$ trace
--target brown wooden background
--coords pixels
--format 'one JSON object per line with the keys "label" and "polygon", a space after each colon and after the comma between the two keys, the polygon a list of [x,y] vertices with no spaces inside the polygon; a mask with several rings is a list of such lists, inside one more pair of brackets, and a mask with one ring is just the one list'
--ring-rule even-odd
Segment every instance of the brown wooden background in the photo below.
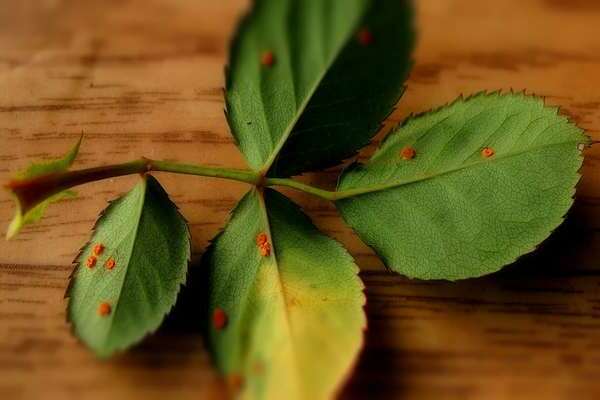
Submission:
{"label": "brown wooden background", "polygon": [[[247,7],[246,1],[168,0],[0,0],[0,182],[33,159],[47,159],[64,153],[84,131],[85,139],[76,168],[134,159],[141,155],[216,165],[244,167],[244,161],[233,144],[223,117],[222,84],[228,41],[239,15]],[[411,281],[385,272],[377,258],[343,225],[331,204],[307,196],[294,195],[321,228],[346,244],[356,257],[367,285],[369,325],[367,345],[341,397],[411,399],[600,398],[600,145],[588,149],[575,207],[565,223],[538,252],[490,277],[455,284]],[[197,328],[180,317],[173,319],[135,350],[107,362],[99,362],[69,334],[62,298],[73,258],[105,202],[129,188],[135,178],[129,177],[81,187],[79,197],[52,207],[44,220],[9,243],[0,240],[0,399],[43,399],[221,398],[221,385],[207,358]],[[483,89],[523,89],[544,96],[585,129],[596,141],[600,140],[600,2],[593,0],[418,0],[419,42],[408,90],[392,121]],[[196,257],[224,222],[228,211],[245,190],[245,185],[209,179],[159,175],[191,223]],[[0,193],[0,224],[5,227],[14,208],[6,193]],[[317,184],[332,186],[337,170],[306,178]]]}

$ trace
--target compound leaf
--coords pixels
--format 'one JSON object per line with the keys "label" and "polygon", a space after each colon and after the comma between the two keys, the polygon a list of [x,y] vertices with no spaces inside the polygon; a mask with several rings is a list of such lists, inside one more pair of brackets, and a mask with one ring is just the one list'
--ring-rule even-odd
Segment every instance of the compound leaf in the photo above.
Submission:
{"label": "compound leaf", "polygon": [[390,112],[403,91],[403,85],[408,73],[413,40],[410,2],[402,0],[256,0],[251,12],[241,24],[232,46],[226,93],[228,119],[231,129],[251,167],[274,176],[287,176],[336,164],[365,145],[377,131],[382,121]]}
{"label": "compound leaf", "polygon": [[341,214],[365,242],[374,248],[392,270],[414,278],[453,280],[481,276],[496,271],[525,253],[530,252],[558,226],[571,205],[582,162],[581,150],[588,139],[578,128],[558,113],[556,108],[545,107],[542,100],[522,94],[483,93],[465,100],[461,99],[446,107],[412,118],[386,139],[380,148],[366,164],[355,166],[343,174],[338,189],[352,196],[336,202]]}
{"label": "compound leaf", "polygon": [[241,399],[323,399],[330,398],[348,372],[360,348],[365,325],[363,285],[357,275],[358,269],[351,257],[340,244],[320,233],[296,205],[277,192],[266,189],[264,195],[255,189],[247,194],[236,207],[226,228],[215,240],[202,261],[209,272],[208,289],[209,325],[207,329],[208,344],[218,367],[235,390],[240,390]]}
{"label": "compound leaf", "polygon": [[100,357],[107,357],[134,344],[158,327],[175,302],[180,287],[185,281],[190,253],[190,242],[187,224],[158,182],[152,176],[146,176],[131,191],[113,202],[106,208],[97,222],[91,240],[81,251],[76,261],[77,266],[68,291],[68,316],[76,335]]}

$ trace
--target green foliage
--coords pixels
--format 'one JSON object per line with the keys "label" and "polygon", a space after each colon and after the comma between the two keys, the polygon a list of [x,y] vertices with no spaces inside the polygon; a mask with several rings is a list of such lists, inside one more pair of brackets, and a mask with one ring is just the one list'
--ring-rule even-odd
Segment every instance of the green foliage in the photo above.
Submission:
{"label": "green foliage", "polygon": [[33,163],[26,169],[15,174],[15,179],[8,183],[6,186],[15,200],[16,206],[16,212],[7,230],[6,237],[8,239],[12,238],[21,230],[23,226],[39,221],[42,217],[47,207],[52,203],[66,198],[75,196],[74,191],[64,190],[50,190],[46,192],[36,189],[41,185],[35,185],[36,178],[39,178],[45,175],[50,175],[66,171],[73,163],[78,153],[82,138],[81,136],[73,148],[62,158],[48,162]]}
{"label": "green foliage", "polygon": [[[227,83],[226,100],[230,127],[251,167],[258,170],[268,171],[268,176],[287,176],[318,168],[334,165],[364,146],[377,131],[383,119],[388,115],[403,91],[403,85],[408,73],[413,39],[410,3],[402,0],[262,0],[256,2],[251,13],[241,25],[233,44]],[[272,64],[261,62],[262,57],[269,52],[273,53]]]}
{"label": "green foliage", "polygon": [[[556,108],[546,108],[540,99],[519,94],[478,94],[466,100],[461,99],[446,107],[410,119],[388,138],[366,164],[356,166],[343,174],[338,190],[365,194],[336,202],[341,214],[367,244],[373,247],[391,269],[413,278],[453,280],[479,276],[494,272],[523,254],[531,251],[559,225],[571,204],[582,161],[580,149],[587,139],[580,129],[558,114]],[[402,157],[402,150],[408,146],[416,151],[416,157],[407,160]],[[488,158],[482,153],[488,147]]]}
{"label": "green foliage", "polygon": [[[210,326],[207,327],[209,348],[221,372],[228,376],[231,383],[241,385],[243,399],[327,399],[333,394],[355,359],[362,342],[362,331],[365,327],[363,286],[357,275],[358,269],[349,254],[336,242],[320,233],[298,207],[278,192],[266,189],[263,196],[257,189],[248,193],[236,207],[226,228],[215,240],[204,258],[204,268],[208,268],[210,277],[208,281]],[[256,238],[264,232],[271,247],[270,255],[262,255]],[[221,310],[227,315],[227,322],[224,326],[214,325],[215,313]]]}
{"label": "green foliage", "polygon": [[46,162],[32,163],[24,170],[16,173],[15,179],[22,180],[30,179],[51,173],[66,171],[73,163],[77,157],[83,136],[81,136],[77,142],[62,158]]}
{"label": "green foliage", "polygon": [[408,120],[386,139],[370,161],[345,171],[335,193],[284,177],[337,164],[368,143],[402,94],[414,41],[411,3],[404,0],[255,0],[252,10],[241,24],[232,45],[225,100],[229,125],[252,170],[246,171],[145,159],[77,171],[67,171],[77,154],[79,143],[64,158],[46,164],[34,164],[6,185],[16,200],[18,210],[7,234],[12,237],[24,224],[40,219],[47,205],[70,194],[69,187],[114,176],[141,173],[144,178],[132,191],[110,204],[97,222],[91,239],[76,259],[77,265],[69,290],[68,315],[76,335],[102,358],[131,346],[157,328],[174,303],[185,278],[190,252],[189,233],[185,221],[158,182],[147,173],[161,171],[234,179],[256,186],[240,201],[223,231],[203,256],[206,303],[193,305],[205,327],[208,346],[218,367],[244,399],[325,399],[333,396],[356,358],[365,326],[363,285],[357,274],[358,268],[340,244],[322,234],[292,201],[265,186],[283,185],[335,201],[343,217],[393,270],[413,278],[457,280],[491,273],[533,249],[559,225],[570,206],[582,161],[581,146],[588,142],[583,132],[539,99],[519,94],[480,94]]}
{"label": "green foliage", "polygon": [[[185,280],[190,251],[189,233],[185,221],[158,182],[153,177],[147,176],[128,193],[110,204],[99,218],[90,241],[81,251],[76,261],[78,265],[67,294],[69,298],[68,317],[77,336],[89,346],[101,358],[130,346],[158,327],[175,302],[180,287]],[[88,261],[94,254],[94,248],[98,245],[103,245],[103,251],[97,255],[93,267],[88,267]],[[110,305],[110,312],[103,316],[100,308],[103,303]]]}

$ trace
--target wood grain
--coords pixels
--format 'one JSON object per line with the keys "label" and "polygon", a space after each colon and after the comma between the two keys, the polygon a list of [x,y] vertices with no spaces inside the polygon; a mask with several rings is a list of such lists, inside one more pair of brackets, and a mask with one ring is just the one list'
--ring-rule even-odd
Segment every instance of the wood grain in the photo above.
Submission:
{"label": "wood grain", "polygon": [[[76,168],[129,160],[142,155],[225,166],[244,167],[244,161],[232,141],[223,116],[222,85],[228,42],[240,14],[247,8],[247,1],[147,0],[26,0],[15,2],[4,0],[0,9],[0,182],[33,159],[51,158],[63,153],[83,131],[86,137]],[[600,389],[600,145],[587,150],[575,207],[563,225],[538,251],[493,276],[455,283],[412,281],[387,273],[372,252],[342,223],[331,204],[304,195],[292,194],[322,229],[344,243],[357,259],[367,286],[369,325],[365,349],[341,398],[432,399],[599,398]],[[0,399],[44,399],[223,398],[223,388],[204,350],[197,327],[189,318],[195,304],[186,296],[163,328],[128,354],[100,363],[71,336],[65,321],[63,295],[72,260],[105,202],[128,189],[136,178],[125,177],[79,188],[80,197],[53,206],[44,220],[9,243],[0,241]],[[407,93],[386,128],[410,114],[436,107],[458,96],[486,89],[523,90],[545,96],[550,104],[557,105],[599,142],[600,135],[600,2],[581,0],[419,0],[418,5],[419,42]],[[192,225],[195,259],[223,224],[230,209],[247,188],[242,184],[192,177],[158,175]],[[338,169],[304,177],[317,185],[333,186]],[[13,212],[10,199],[4,192],[0,196],[0,224],[5,227]]]}

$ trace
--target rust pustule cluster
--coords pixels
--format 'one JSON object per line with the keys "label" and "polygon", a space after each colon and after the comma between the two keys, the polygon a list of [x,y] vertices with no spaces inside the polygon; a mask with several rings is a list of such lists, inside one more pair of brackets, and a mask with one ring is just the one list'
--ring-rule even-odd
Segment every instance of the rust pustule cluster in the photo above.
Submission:
{"label": "rust pustule cluster", "polygon": [[256,236],[256,243],[259,249],[261,256],[265,257],[270,255],[271,251],[271,246],[268,240],[268,238],[267,234],[263,232]]}
{"label": "rust pustule cluster", "polygon": [[489,158],[495,155],[495,151],[493,148],[489,147],[486,147],[482,149],[481,153],[482,157],[487,158]]}
{"label": "rust pustule cluster", "polygon": [[212,320],[214,328],[217,330],[221,330],[225,328],[227,325],[229,320],[228,316],[223,309],[219,308],[216,308],[213,312]]}
{"label": "rust pustule cluster", "polygon": [[413,147],[409,146],[405,146],[400,152],[400,156],[405,160],[412,160],[416,155],[416,151]]}

